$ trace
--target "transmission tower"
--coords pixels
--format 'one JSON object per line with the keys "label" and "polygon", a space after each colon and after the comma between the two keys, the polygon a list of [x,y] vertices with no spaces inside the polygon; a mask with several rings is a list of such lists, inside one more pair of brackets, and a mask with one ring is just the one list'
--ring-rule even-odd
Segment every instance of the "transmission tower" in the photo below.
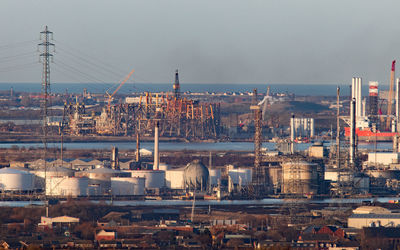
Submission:
{"label": "transmission tower", "polygon": [[38,44],[40,49],[40,53],[39,57],[43,65],[42,80],[42,93],[41,108],[43,123],[43,139],[44,149],[46,153],[47,147],[48,122],[48,108],[50,88],[50,59],[54,55],[50,53],[50,48],[54,48],[54,44],[49,41],[53,39],[53,32],[49,31],[46,25],[44,31],[40,32],[41,43]]}

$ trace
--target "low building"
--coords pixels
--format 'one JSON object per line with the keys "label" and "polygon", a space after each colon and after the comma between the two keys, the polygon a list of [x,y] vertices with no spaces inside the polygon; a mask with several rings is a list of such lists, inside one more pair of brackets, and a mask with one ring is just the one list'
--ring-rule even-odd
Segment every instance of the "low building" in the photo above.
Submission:
{"label": "low building", "polygon": [[117,237],[117,233],[113,231],[100,230],[98,233],[96,233],[95,239],[98,241],[112,241],[116,239]]}
{"label": "low building", "polygon": [[50,228],[52,228],[57,225],[63,226],[64,225],[68,225],[75,224],[79,223],[80,219],[78,218],[66,216],[55,217],[53,218],[42,216],[41,219],[41,223],[40,221],[39,226]]}

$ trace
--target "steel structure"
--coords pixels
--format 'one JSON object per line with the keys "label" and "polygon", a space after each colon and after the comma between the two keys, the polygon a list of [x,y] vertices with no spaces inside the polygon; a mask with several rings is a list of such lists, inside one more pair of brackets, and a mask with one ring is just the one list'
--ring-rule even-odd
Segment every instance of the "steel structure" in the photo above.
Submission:
{"label": "steel structure", "polygon": [[220,134],[220,103],[202,103],[184,98],[178,98],[156,95],[147,92],[139,98],[139,102],[130,104],[120,104],[111,106],[109,110],[104,108],[100,115],[87,115],[84,104],[65,104],[62,127],[66,133],[73,135],[95,134],[100,135],[134,135],[138,132],[142,135],[152,135],[154,128],[154,121],[159,121],[159,132],[160,136],[175,137],[180,137],[190,139],[197,139],[218,138]]}
{"label": "steel structure", "polygon": [[41,39],[41,43],[37,44],[41,50],[40,53],[40,58],[43,65],[42,80],[42,95],[41,106],[43,125],[43,142],[45,150],[47,147],[48,119],[48,107],[50,87],[50,58],[52,58],[53,54],[51,54],[50,49],[52,46],[54,49],[54,44],[50,42],[50,38],[51,40],[54,32],[49,31],[46,25],[44,31],[40,32]]}

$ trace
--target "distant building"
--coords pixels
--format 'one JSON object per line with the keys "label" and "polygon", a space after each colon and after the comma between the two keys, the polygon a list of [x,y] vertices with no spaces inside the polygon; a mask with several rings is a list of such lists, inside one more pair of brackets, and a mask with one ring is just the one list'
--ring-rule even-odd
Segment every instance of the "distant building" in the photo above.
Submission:
{"label": "distant building", "polygon": [[400,213],[391,213],[391,211],[387,209],[382,207],[372,206],[371,207],[367,206],[363,206],[353,210],[353,214],[348,218],[348,227],[354,228],[358,228],[360,229],[364,227],[393,227],[400,226]]}

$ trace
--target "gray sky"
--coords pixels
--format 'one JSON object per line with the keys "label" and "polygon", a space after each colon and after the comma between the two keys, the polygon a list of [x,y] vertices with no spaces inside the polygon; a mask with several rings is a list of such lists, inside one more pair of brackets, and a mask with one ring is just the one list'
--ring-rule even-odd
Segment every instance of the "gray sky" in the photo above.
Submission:
{"label": "gray sky", "polygon": [[[121,80],[133,67],[135,82],[172,82],[175,68],[180,68],[182,82],[193,83],[350,83],[352,76],[362,76],[364,81],[377,80],[382,84],[387,84],[391,61],[400,55],[400,31],[399,18],[400,1],[352,0],[273,0],[133,0],[33,0],[0,0],[0,82],[39,82],[41,75],[41,66],[31,64],[25,67],[20,65],[36,62],[38,53],[13,59],[13,56],[23,53],[35,52],[39,33],[46,24],[54,34],[56,46],[55,63],[52,82],[85,82],[99,80],[106,82]],[[89,61],[109,64],[112,74],[97,66],[85,67],[79,55]],[[70,67],[81,70],[80,74],[74,73]],[[17,47],[17,42],[32,41]],[[7,49],[9,44],[16,45]]]}

